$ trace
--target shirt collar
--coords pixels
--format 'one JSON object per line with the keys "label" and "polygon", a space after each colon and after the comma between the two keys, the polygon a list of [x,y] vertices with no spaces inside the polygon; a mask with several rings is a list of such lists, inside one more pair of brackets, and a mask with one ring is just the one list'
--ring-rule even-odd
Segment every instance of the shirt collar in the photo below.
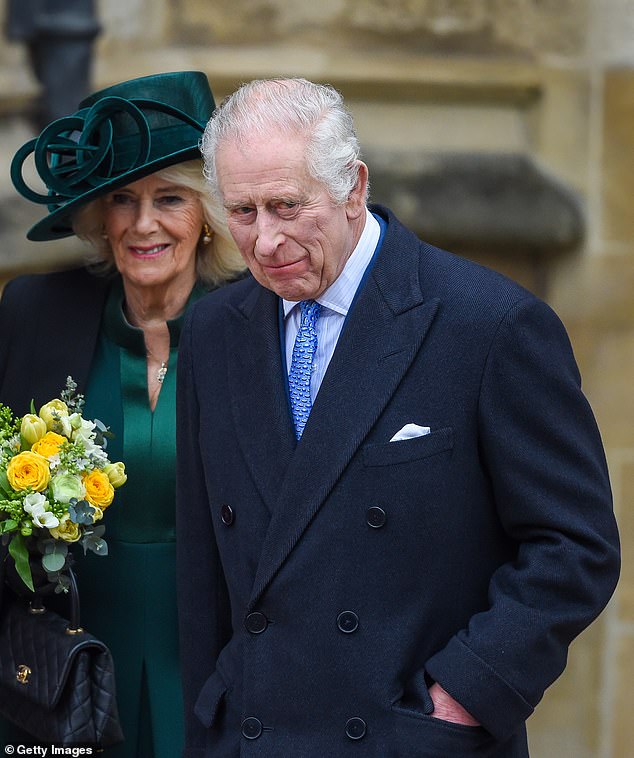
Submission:
{"label": "shirt collar", "polygon": [[[346,316],[363,277],[365,271],[373,256],[380,237],[380,225],[366,207],[366,218],[364,228],[358,242],[339,276],[317,299],[322,306],[340,314]],[[284,299],[282,302],[285,319],[298,303]]]}

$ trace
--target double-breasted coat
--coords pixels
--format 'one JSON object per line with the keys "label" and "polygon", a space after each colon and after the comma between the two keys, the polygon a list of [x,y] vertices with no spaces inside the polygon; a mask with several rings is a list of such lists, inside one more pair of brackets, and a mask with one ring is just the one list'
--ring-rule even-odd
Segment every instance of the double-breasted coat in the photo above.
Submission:
{"label": "double-breasted coat", "polygon": [[[347,320],[300,442],[294,440],[282,353],[279,298],[249,278],[204,298],[191,309],[181,340],[178,399],[177,538],[182,666],[184,673],[187,758],[240,756],[318,758],[352,755],[376,758],[527,755],[525,723],[548,686],[564,670],[569,642],[595,618],[610,597],[618,576],[619,550],[603,447],[563,326],[547,305],[503,276],[421,242],[385,208],[372,207],[388,224],[382,247]],[[482,724],[479,728],[455,725],[434,718],[428,689],[436,680]],[[431,427],[428,435],[393,443],[390,439],[408,422]]]}

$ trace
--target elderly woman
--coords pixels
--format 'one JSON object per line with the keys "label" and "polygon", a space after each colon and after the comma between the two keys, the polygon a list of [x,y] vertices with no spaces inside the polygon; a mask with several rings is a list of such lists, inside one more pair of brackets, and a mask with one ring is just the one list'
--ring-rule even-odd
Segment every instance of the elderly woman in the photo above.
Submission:
{"label": "elderly woman", "polygon": [[[70,374],[86,398],[85,415],[108,423],[115,437],[108,443],[111,460],[124,460],[129,480],[105,519],[108,557],[78,556],[75,567],[80,589],[82,624],[109,645],[115,662],[118,705],[126,742],[105,751],[111,758],[174,758],[180,754],[183,737],[176,622],[174,518],[175,476],[175,415],[176,363],[181,325],[186,308],[208,290],[240,275],[244,265],[224,225],[223,214],[206,193],[197,143],[215,104],[206,78],[201,72],[179,72],[140,78],[110,87],[86,98],[75,115],[54,122],[17,153],[11,171],[17,190],[30,200],[47,203],[51,212],[27,233],[29,240],[48,240],[76,234],[92,244],[92,260],[84,269],[19,277],[6,286],[0,305],[0,400],[20,415],[58,395]],[[38,196],[22,178],[22,163],[33,151],[37,171],[50,193]]]}

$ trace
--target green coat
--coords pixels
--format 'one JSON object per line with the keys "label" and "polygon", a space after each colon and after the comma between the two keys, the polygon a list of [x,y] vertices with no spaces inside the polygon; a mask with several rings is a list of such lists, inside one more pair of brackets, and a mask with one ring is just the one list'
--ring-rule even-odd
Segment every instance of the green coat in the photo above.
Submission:
{"label": "green coat", "polygon": [[[107,443],[110,461],[125,461],[128,480],[104,515],[109,553],[105,558],[77,550],[76,572],[80,589],[82,625],[109,645],[115,662],[118,702],[125,743],[103,751],[104,758],[174,758],[180,754],[183,733],[176,613],[174,509],[176,359],[182,318],[169,323],[171,338],[169,366],[154,413],[150,411],[147,393],[145,347],[141,330],[130,326],[122,315],[123,289],[117,277],[102,295],[103,281],[95,280],[95,313],[83,313],[71,321],[63,321],[69,335],[60,334],[60,324],[32,313],[39,289],[56,289],[60,299],[64,291],[64,275],[23,277],[15,289],[9,288],[0,307],[0,335],[10,337],[8,323],[25,324],[15,313],[26,300],[32,305],[30,315],[51,344],[75,340],[75,345],[81,344],[81,333],[89,329],[96,316],[99,320],[86,383],[73,373],[86,397],[85,418],[98,418],[109,426],[115,436]],[[32,371],[22,376],[37,407],[58,394],[65,382],[60,378],[56,393],[48,387],[42,396]],[[4,378],[0,400],[21,414],[29,409],[12,405],[11,372],[0,366]],[[74,371],[71,361],[62,366],[63,376]],[[23,741],[10,730],[5,738]],[[82,288],[92,283],[93,278],[83,277]],[[72,287],[77,288],[76,271],[65,278],[76,277]],[[191,300],[203,293],[196,289]]]}

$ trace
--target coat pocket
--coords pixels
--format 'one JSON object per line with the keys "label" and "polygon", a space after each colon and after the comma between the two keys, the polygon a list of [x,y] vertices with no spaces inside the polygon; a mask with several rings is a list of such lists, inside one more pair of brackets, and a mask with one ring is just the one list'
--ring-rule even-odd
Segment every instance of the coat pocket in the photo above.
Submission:
{"label": "coat pocket", "polygon": [[443,427],[420,437],[400,441],[366,445],[362,450],[363,462],[365,466],[384,466],[405,463],[435,455],[453,448],[453,427]]}
{"label": "coat pocket", "polygon": [[220,704],[229,688],[222,677],[217,670],[206,681],[201,690],[194,708],[195,715],[206,728],[210,728],[214,724],[219,708]]}
{"label": "coat pocket", "polygon": [[401,723],[398,733],[403,739],[408,733],[413,747],[406,753],[411,756],[432,757],[454,755],[467,756],[476,755],[488,758],[509,758],[516,755],[499,743],[481,726],[468,726],[439,719],[433,716],[434,706],[429,691],[430,681],[423,670],[419,670],[409,680],[399,698],[392,702],[391,711],[397,717],[407,717]]}

